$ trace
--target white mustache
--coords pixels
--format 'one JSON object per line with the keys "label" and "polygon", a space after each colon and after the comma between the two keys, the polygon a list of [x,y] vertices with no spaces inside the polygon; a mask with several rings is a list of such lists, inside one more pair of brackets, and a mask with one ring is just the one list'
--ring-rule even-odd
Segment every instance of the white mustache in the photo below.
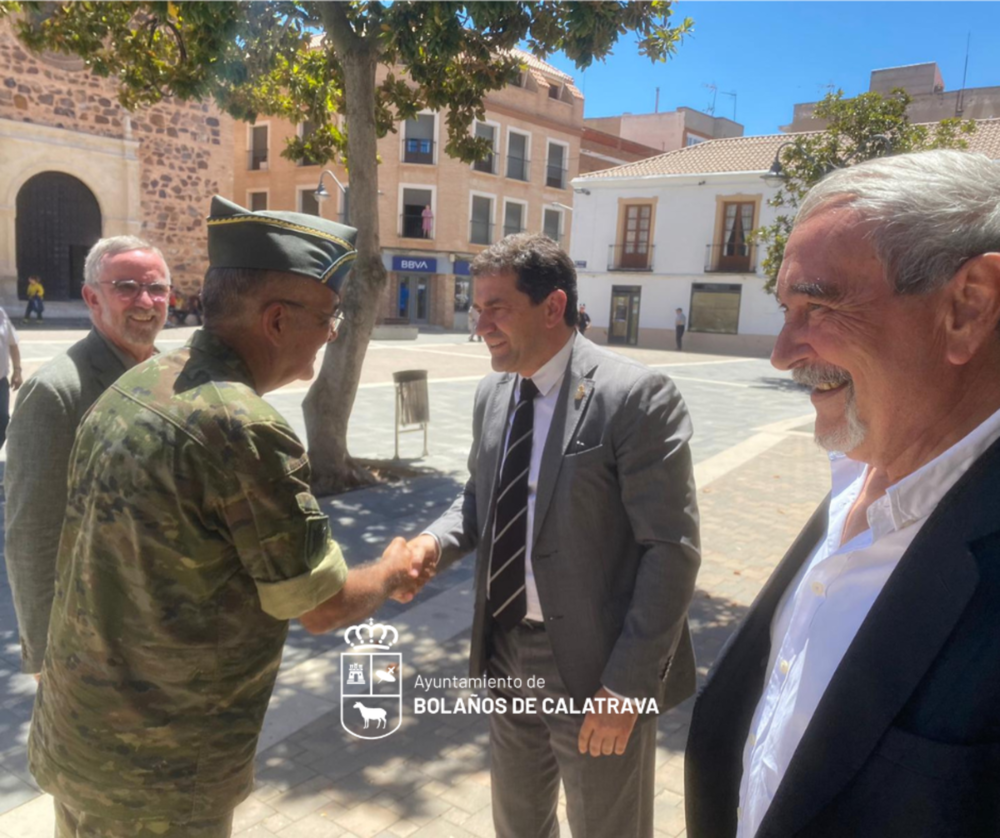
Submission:
{"label": "white mustache", "polygon": [[798,384],[812,388],[825,384],[839,385],[852,382],[852,377],[847,371],[836,367],[799,367],[792,370],[792,378]]}

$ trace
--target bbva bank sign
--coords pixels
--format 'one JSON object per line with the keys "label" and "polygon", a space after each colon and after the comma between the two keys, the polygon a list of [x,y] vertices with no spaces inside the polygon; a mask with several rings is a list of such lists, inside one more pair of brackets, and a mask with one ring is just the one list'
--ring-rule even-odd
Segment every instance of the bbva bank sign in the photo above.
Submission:
{"label": "bbva bank sign", "polygon": [[437,273],[436,258],[424,257],[402,256],[392,256],[392,270],[396,271]]}

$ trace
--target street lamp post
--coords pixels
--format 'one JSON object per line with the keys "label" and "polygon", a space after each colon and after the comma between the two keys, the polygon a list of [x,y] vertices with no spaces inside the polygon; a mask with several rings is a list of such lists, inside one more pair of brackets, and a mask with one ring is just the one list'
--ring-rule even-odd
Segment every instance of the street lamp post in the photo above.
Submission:
{"label": "street lamp post", "polygon": [[[796,145],[795,141],[785,141],[780,144],[776,151],[774,160],[769,170],[762,178],[768,186],[779,188],[787,181],[788,177],[781,161],[781,152],[786,147]],[[881,144],[884,149],[886,155],[891,154],[893,149],[891,138],[883,133],[872,136],[872,141]],[[844,160],[843,165],[827,164],[823,176],[850,163],[858,154],[856,150]],[[816,165],[816,159],[804,150],[800,149],[800,152],[810,164]]]}
{"label": "street lamp post", "polygon": [[333,172],[328,169],[324,169],[321,173],[318,185],[314,193],[316,200],[321,203],[329,198],[330,194],[323,184],[323,180],[325,176],[329,175],[339,188],[343,194],[344,198],[344,215],[343,222],[347,224],[347,207],[348,189],[339,180]]}

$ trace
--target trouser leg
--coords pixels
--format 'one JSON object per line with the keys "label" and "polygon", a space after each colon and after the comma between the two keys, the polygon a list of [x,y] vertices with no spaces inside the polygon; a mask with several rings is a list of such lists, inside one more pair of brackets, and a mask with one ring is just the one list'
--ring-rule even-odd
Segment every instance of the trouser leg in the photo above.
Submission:
{"label": "trouser leg", "polygon": [[559,735],[553,735],[561,773],[566,791],[566,810],[573,838],[653,838],[653,806],[655,770],[656,717],[641,717],[633,730],[625,754],[592,757],[588,754],[581,755],[576,745],[582,717],[577,716],[572,718],[575,724]]}
{"label": "trouser leg", "polygon": [[[520,813],[514,832],[501,832],[497,802],[493,804],[498,836],[525,838],[548,835],[550,809],[554,810],[558,799],[558,780],[552,781],[552,759],[556,764],[556,774],[565,788],[567,817],[573,838],[650,838],[653,834],[653,806],[655,767],[656,717],[643,715],[635,725],[625,754],[596,757],[579,753],[578,740],[584,714],[554,711],[561,699],[567,707],[571,699],[556,666],[546,631],[516,628],[510,632],[495,634],[490,674],[518,676],[525,685],[531,675],[544,680],[544,687],[522,688],[521,694],[536,699],[538,715],[523,714],[505,719],[493,715],[490,724],[518,726],[523,736],[501,740],[505,751],[517,750],[515,756],[504,756],[504,777],[518,771],[518,782],[528,787],[527,798],[505,804]],[[539,775],[534,775],[532,765],[543,766]],[[493,776],[494,789],[503,777]],[[535,808],[533,816],[527,801]]]}
{"label": "trouser leg", "polygon": [[[529,696],[532,691],[523,687],[519,688],[506,687],[490,691],[493,698],[506,700],[509,712],[502,714],[494,712],[490,717],[491,781],[494,825],[497,838],[554,838],[559,834],[557,813],[559,786],[559,773],[555,755],[550,745],[547,727],[540,715],[511,713],[513,699]],[[506,680],[520,677],[522,684],[526,682],[517,642],[512,633],[498,633],[488,666],[489,677]]]}

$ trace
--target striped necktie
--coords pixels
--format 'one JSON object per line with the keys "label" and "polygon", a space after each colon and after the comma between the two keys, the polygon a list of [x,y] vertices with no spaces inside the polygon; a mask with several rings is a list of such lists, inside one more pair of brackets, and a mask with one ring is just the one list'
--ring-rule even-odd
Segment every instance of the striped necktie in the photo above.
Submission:
{"label": "striped necktie", "polygon": [[487,593],[489,613],[505,629],[512,628],[522,620],[526,613],[525,574],[525,560],[527,537],[528,478],[531,460],[534,411],[533,402],[539,391],[531,379],[521,379],[519,400],[515,408],[512,426],[508,437],[495,504],[494,525]]}

